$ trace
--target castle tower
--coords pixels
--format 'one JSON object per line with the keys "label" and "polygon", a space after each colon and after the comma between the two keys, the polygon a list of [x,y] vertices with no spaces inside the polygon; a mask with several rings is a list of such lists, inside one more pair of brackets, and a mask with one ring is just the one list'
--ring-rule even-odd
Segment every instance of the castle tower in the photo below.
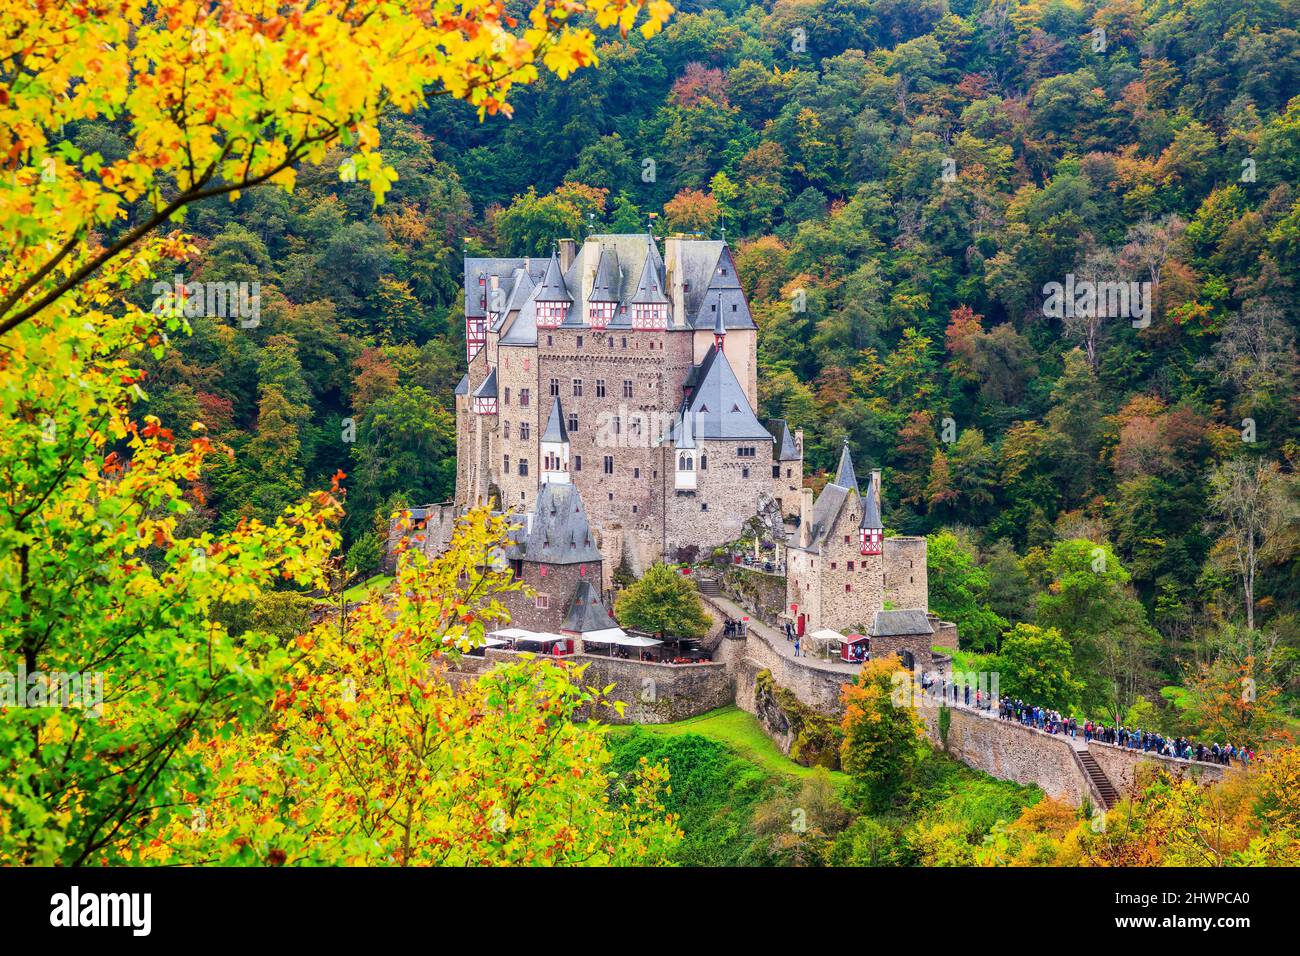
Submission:
{"label": "castle tower", "polygon": [[540,439],[539,448],[543,464],[541,479],[543,484],[549,483],[566,484],[570,482],[570,443],[560,398],[557,396],[553,401],[546,427]]}

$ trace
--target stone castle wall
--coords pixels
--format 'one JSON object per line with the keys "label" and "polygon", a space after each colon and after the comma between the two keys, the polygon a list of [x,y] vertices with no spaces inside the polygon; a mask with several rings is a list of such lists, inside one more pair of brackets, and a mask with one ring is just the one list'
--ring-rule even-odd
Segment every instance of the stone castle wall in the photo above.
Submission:
{"label": "stone castle wall", "polygon": [[[617,724],[645,723],[650,724],[669,723],[700,715],[732,703],[735,694],[732,673],[724,663],[715,662],[687,665],[669,665],[581,654],[564,657],[565,661],[588,666],[582,678],[584,684],[601,688],[614,684],[608,699],[626,704],[622,717],[611,708],[603,708],[589,715],[606,723]],[[489,664],[519,661],[520,654],[492,647],[484,652]]]}
{"label": "stone castle wall", "polygon": [[883,567],[884,575],[884,601],[891,602],[895,609],[905,609],[918,608],[928,610],[928,585],[926,543],[925,537],[894,537],[885,539]]}
{"label": "stone castle wall", "polygon": [[1135,779],[1139,765],[1155,766],[1165,770],[1176,779],[1191,779],[1203,783],[1218,782],[1232,773],[1241,772],[1239,767],[1182,760],[1139,751],[1135,751],[1104,743],[1090,742],[1089,751],[1117,790],[1124,794],[1135,793]]}
{"label": "stone castle wall", "polygon": [[940,714],[943,709],[936,706],[924,706],[917,708],[931,742],[951,756],[976,769],[1003,780],[1037,785],[1048,795],[1076,806],[1082,805],[1085,798],[1097,804],[1089,779],[1075,757],[1070,740],[1013,722],[983,717],[962,708],[947,708],[949,724],[946,735],[941,733]]}
{"label": "stone castle wall", "polygon": [[[707,467],[696,467],[697,488],[692,491],[678,491],[673,488],[674,476],[669,474],[666,483],[667,532],[667,553],[670,558],[682,547],[710,547],[739,538],[746,524],[758,511],[760,496],[771,489],[772,441],[759,440],[698,441],[699,459],[707,458]],[[738,451],[741,447],[754,449],[754,457],[741,457]]]}

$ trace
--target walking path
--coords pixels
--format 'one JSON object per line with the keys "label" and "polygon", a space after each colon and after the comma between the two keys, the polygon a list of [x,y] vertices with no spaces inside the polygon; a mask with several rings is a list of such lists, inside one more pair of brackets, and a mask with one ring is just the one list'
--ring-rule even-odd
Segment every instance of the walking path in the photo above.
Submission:
{"label": "walking path", "polygon": [[705,601],[712,604],[722,613],[736,620],[748,618],[745,622],[748,633],[760,638],[776,653],[806,667],[841,674],[851,678],[856,676],[860,667],[842,661],[803,656],[795,657],[793,643],[786,640],[785,635],[778,630],[756,619],[733,601],[720,595],[702,595]]}

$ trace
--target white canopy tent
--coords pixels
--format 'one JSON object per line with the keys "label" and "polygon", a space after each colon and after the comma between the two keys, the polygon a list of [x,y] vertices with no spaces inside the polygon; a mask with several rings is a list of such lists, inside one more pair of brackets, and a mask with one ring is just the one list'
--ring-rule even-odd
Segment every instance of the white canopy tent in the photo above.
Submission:
{"label": "white canopy tent", "polygon": [[804,636],[807,642],[816,646],[823,656],[828,656],[832,653],[839,654],[839,646],[844,642],[845,638],[843,634],[829,629],[819,629]]}

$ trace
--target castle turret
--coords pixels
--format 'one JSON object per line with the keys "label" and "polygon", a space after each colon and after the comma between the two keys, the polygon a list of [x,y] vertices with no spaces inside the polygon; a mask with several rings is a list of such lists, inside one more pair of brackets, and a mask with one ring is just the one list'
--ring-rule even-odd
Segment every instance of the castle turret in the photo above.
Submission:
{"label": "castle turret", "polygon": [[560,399],[556,397],[553,402],[546,427],[540,439],[539,448],[543,463],[541,479],[542,483],[568,484],[570,480],[569,466],[570,456],[570,443]]}
{"label": "castle turret", "polygon": [[553,254],[551,258],[541,285],[534,296],[536,307],[536,324],[538,328],[558,328],[566,317],[573,300],[565,282],[558,254]]}
{"label": "castle turret", "polygon": [[632,309],[632,327],[637,330],[664,331],[667,327],[667,317],[669,301],[664,293],[658,253],[651,235],[647,233],[647,252],[636,289],[630,301]]}
{"label": "castle turret", "polygon": [[862,501],[862,517],[859,531],[860,553],[864,555],[881,555],[883,551],[883,525],[880,506],[880,486],[881,472],[873,469],[870,474],[870,483]]}

